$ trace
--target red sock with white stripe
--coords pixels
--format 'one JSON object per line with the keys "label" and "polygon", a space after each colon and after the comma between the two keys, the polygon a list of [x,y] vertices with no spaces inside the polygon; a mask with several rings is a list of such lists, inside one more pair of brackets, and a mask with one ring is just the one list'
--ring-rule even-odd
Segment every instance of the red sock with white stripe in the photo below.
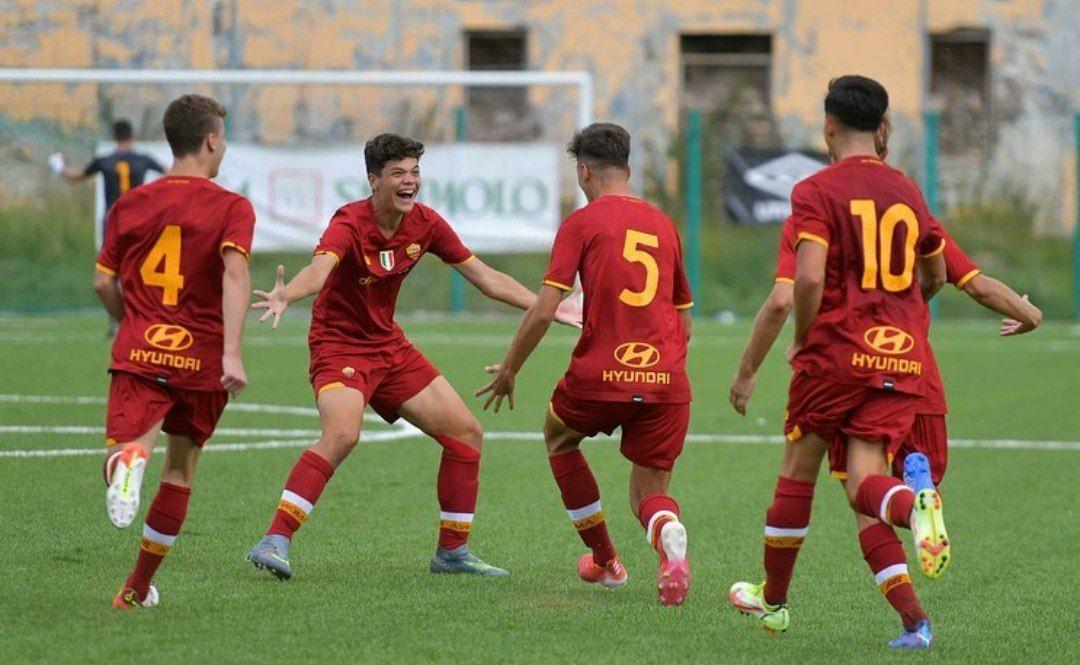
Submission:
{"label": "red sock with white stripe", "polygon": [[890,476],[868,476],[859,485],[856,496],[856,505],[861,513],[889,524],[910,528],[910,515],[914,505],[915,496],[913,490],[898,479]]}
{"label": "red sock with white stripe", "polygon": [[771,605],[784,605],[799,551],[807,534],[811,513],[815,483],[780,476],[778,480],[772,505],[767,509],[764,536],[764,566],[766,575],[764,593],[765,601]]}
{"label": "red sock with white stripe", "polygon": [[875,583],[893,608],[900,616],[906,630],[913,630],[918,623],[927,617],[917,598],[909,576],[904,549],[893,529],[886,524],[878,522],[859,532],[860,545],[865,559],[875,577]]}
{"label": "red sock with white stripe", "polygon": [[310,450],[306,450],[297,461],[288,478],[273,520],[266,535],[280,535],[290,539],[308,517],[314,506],[334,472],[333,466],[324,458]]}
{"label": "red sock with white stripe", "polygon": [[185,519],[191,489],[162,481],[156,495],[148,510],[139,551],[134,569],[124,585],[135,590],[140,601],[145,599],[153,576],[173,544]]}
{"label": "red sock with white stripe", "polygon": [[647,540],[661,556],[666,556],[660,541],[660,537],[663,527],[670,522],[678,522],[680,514],[679,504],[671,497],[661,492],[644,496],[638,506],[638,517],[646,532]]}
{"label": "red sock with white stripe", "polygon": [[604,513],[601,505],[599,488],[585,458],[579,449],[570,452],[550,457],[549,461],[555,479],[559,487],[568,514],[584,544],[592,550],[594,563],[602,567],[617,555],[608,533]]}
{"label": "red sock with white stripe", "polygon": [[437,479],[437,490],[440,507],[440,525],[438,543],[443,549],[452,550],[466,544],[472,526],[478,493],[478,478],[481,455],[477,450],[466,444],[448,436],[440,435],[434,437],[443,447],[443,451]]}

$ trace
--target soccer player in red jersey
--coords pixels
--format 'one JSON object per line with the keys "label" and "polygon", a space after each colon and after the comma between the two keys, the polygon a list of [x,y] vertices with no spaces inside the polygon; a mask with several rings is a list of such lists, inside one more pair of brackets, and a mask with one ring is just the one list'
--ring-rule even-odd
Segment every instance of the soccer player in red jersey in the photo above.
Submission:
{"label": "soccer player in red jersey", "polygon": [[116,607],[153,606],[159,598],[151,578],[175,541],[183,523],[201,449],[212,434],[230,395],[237,396],[248,383],[241,358],[241,337],[248,306],[250,283],[247,264],[255,221],[250,201],[213,183],[226,149],[223,107],[208,97],[187,94],[171,102],[164,115],[164,130],[174,156],[173,166],[162,179],[127,192],[113,205],[93,284],[107,311],[121,323],[113,345],[106,427],[108,454],[104,469],[109,517],[117,527],[128,527],[137,513],[141,481],[148,456],[162,430],[169,436],[159,490],[148,510],[136,565],[113,603]]}
{"label": "soccer player in red jersey", "polygon": [[[272,292],[255,291],[264,300],[252,306],[266,309],[261,322],[272,316],[274,327],[289,304],[316,294],[309,337],[311,381],[320,414],[322,433],[320,440],[301,455],[288,477],[278,507],[264,538],[248,553],[248,560],[282,580],[293,577],[288,550],[295,532],[308,517],[335,470],[358,443],[364,407],[368,404],[389,423],[402,417],[436,440],[443,448],[436,489],[441,510],[438,546],[429,566],[432,573],[508,574],[471,554],[467,542],[472,525],[477,498],[483,429],[450,384],[407,338],[393,318],[400,285],[424,254],[430,252],[457,270],[487,297],[524,309],[531,305],[537,296],[510,277],[487,266],[466,248],[447,222],[436,211],[415,201],[421,185],[419,161],[424,149],[420,141],[384,133],[366,143],[364,154],[372,196],[343,206],[335,213],[315,250],[312,262],[285,285],[281,267]],[[576,326],[579,315],[570,301],[560,311],[560,321]]]}
{"label": "soccer player in red jersey", "polygon": [[490,393],[484,409],[508,399],[512,409],[516,375],[548,329],[563,296],[580,275],[585,299],[584,328],[567,372],[554,391],[543,429],[550,465],[569,517],[589,551],[578,560],[578,574],[584,581],[616,588],[628,578],[609,536],[597,483],[579,447],[582,439],[622,428],[620,452],[633,463],[630,481],[630,502],[660,560],[658,581],[660,602],[669,606],[683,603],[690,581],[686,529],[680,521],[680,506],[667,492],[673,466],[681,451],[688,426],[691,391],[685,368],[691,324],[689,309],[693,304],[683,265],[678,234],[670,218],[634,194],[629,185],[630,136],[622,127],[599,122],[578,132],[568,148],[577,162],[578,181],[590,203],[564,220],[554,242],[550,266],[535,304],[526,312],[503,363],[487,369],[496,377],[476,395]]}
{"label": "soccer player in red jersey", "polygon": [[[931,285],[944,282],[943,238],[934,232],[929,211],[916,185],[877,157],[876,144],[889,102],[883,86],[865,77],[845,76],[831,82],[825,100],[825,139],[835,163],[796,185],[791,195],[797,257],[793,296],[796,321],[794,343],[788,353],[794,369],[784,430],[787,438],[774,500],[765,517],[765,583],[758,585],[742,582],[733,585],[729,599],[740,610],[758,616],[767,630],[782,631],[789,625],[786,597],[797,554],[808,528],[814,486],[820,465],[833,439],[844,436],[849,477],[846,487],[851,503],[868,522],[876,519],[913,528],[924,572],[936,577],[943,569],[949,550],[941,513],[941,500],[928,475],[911,488],[888,475],[887,448],[908,435],[920,397],[925,393],[923,368],[927,360],[924,299],[915,275],[917,266]],[[866,555],[889,563],[882,571],[886,594],[901,607],[906,631],[889,645],[902,648],[928,648],[933,641],[930,625],[907,576],[904,552],[891,527],[888,536]]]}

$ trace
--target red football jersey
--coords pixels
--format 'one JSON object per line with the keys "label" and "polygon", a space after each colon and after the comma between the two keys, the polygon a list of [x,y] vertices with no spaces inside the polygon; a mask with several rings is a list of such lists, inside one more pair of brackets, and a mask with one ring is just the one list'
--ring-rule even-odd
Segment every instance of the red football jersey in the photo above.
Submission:
{"label": "red football jersey", "polygon": [[925,391],[923,375],[929,347],[926,337],[925,306],[916,277],[916,255],[929,256],[942,251],[944,239],[932,229],[930,213],[917,186],[899,171],[870,156],[855,156],[835,163],[798,183],[792,191],[792,218],[797,242],[818,242],[829,248],[821,307],[809,330],[807,342],[793,360],[794,369],[836,381],[922,395]]}
{"label": "red football jersey", "polygon": [[794,283],[797,263],[796,242],[797,233],[791,216],[785,222],[782,228],[778,250],[774,282]]}
{"label": "red football jersey", "polygon": [[470,260],[473,255],[445,220],[431,208],[418,203],[404,216],[392,238],[386,238],[378,227],[371,198],[348,203],[335,213],[315,250],[315,254],[325,253],[337,257],[338,263],[315,300],[308,343],[312,350],[341,344],[353,350],[361,349],[380,350],[389,342],[405,336],[394,320],[396,300],[403,280],[427,251],[433,253],[446,263],[456,265]]}
{"label": "red football jersey", "polygon": [[601,197],[566,218],[557,233],[544,283],[569,292],[576,276],[580,275],[584,296],[584,327],[563,381],[570,394],[593,400],[668,403],[690,402],[691,392],[685,369],[687,349],[684,327],[677,311],[694,305],[683,265],[679,237],[671,219],[648,203],[638,198],[610,195]]}
{"label": "red football jersey", "polygon": [[176,388],[205,391],[221,391],[223,341],[222,284],[224,265],[220,254],[227,246],[249,255],[255,222],[254,208],[245,197],[227,190],[205,178],[168,176],[129,191],[118,200],[109,213],[103,246],[97,258],[97,270],[120,277],[125,313],[112,348],[111,370],[129,372]]}
{"label": "red football jersey", "polygon": [[[924,367],[925,392],[916,413],[924,415],[944,415],[947,411],[947,403],[943,383],[931,348],[928,344],[927,360]],[[956,244],[944,229],[937,224],[938,231],[946,242],[942,255],[945,261],[948,282],[960,288],[982,271]],[[926,327],[929,328],[929,310],[926,311]]]}

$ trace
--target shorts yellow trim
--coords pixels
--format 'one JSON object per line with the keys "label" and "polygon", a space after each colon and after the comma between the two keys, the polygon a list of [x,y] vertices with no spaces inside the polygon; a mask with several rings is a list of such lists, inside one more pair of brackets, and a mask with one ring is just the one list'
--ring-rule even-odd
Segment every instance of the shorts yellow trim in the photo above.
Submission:
{"label": "shorts yellow trim", "polygon": [[845,481],[848,477],[848,473],[845,471],[830,471],[830,476],[837,479],[841,481]]}
{"label": "shorts yellow trim", "polygon": [[223,253],[226,248],[231,248],[235,250],[241,254],[246,260],[250,259],[249,253],[246,249],[235,243],[231,241],[226,241],[221,243],[219,250]]}
{"label": "shorts yellow trim", "polygon": [[777,277],[774,279],[774,283],[781,283],[794,284],[795,279],[786,277]]}
{"label": "shorts yellow trim", "polygon": [[956,288],[961,289],[969,282],[975,277],[981,274],[981,269],[977,268],[969,272],[956,282]]}
{"label": "shorts yellow trim", "polygon": [[573,288],[572,287],[550,279],[543,279],[542,284],[554,287],[563,291],[568,292],[572,292]]}
{"label": "shorts yellow trim", "polygon": [[796,247],[800,241],[807,240],[819,243],[826,248],[830,246],[828,241],[817,235],[804,231],[798,233],[796,240]]}
{"label": "shorts yellow trim", "polygon": [[690,302],[683,304],[677,304],[675,305],[675,309],[679,310],[688,309],[694,306],[694,302],[690,300]]}
{"label": "shorts yellow trim", "polygon": [[553,402],[549,401],[548,409],[551,416],[557,421],[565,427],[566,425],[564,421],[559,417],[555,411],[554,407]]}
{"label": "shorts yellow trim", "polygon": [[103,265],[99,263],[95,263],[96,270],[100,272],[112,276],[118,275],[116,271]]}
{"label": "shorts yellow trim", "polygon": [[332,382],[324,385],[317,390],[317,395],[320,395],[330,390],[341,388],[345,388],[347,386],[342,382],[338,381],[336,382]]}
{"label": "shorts yellow trim", "polygon": [[803,433],[799,426],[795,426],[786,436],[787,440],[793,442],[798,440],[803,437]]}
{"label": "shorts yellow trim", "polygon": [[922,259],[923,258],[930,258],[938,255],[942,253],[946,246],[947,242],[943,237],[939,246],[936,250],[929,253],[920,255]]}
{"label": "shorts yellow trim", "polygon": [[462,261],[455,263],[450,263],[451,267],[459,267],[469,263],[476,258],[475,254],[471,254],[469,257]]}

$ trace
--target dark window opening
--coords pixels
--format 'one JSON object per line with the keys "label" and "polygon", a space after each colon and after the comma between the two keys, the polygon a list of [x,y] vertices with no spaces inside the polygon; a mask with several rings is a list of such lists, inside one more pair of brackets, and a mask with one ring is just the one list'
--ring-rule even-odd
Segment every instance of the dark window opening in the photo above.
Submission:
{"label": "dark window opening", "polygon": [[683,107],[700,110],[709,117],[710,128],[721,132],[726,143],[732,147],[775,147],[779,141],[772,115],[770,87],[771,75],[772,40],[770,35],[748,34],[708,35],[688,34],[680,38],[682,78]]}
{"label": "dark window opening", "polygon": [[989,32],[981,29],[960,29],[930,36],[931,63],[930,92],[932,106],[940,111],[939,148],[943,154],[967,154],[986,151],[992,143],[990,119],[990,93]]}
{"label": "dark window opening", "polygon": [[[468,112],[467,139],[482,141],[510,141],[535,139],[539,133],[539,125],[533,115],[528,103],[528,91],[526,87],[468,87],[466,95],[466,104]],[[523,30],[500,30],[496,31],[470,31],[465,34],[467,69],[471,71],[517,71],[527,69],[527,33]]]}

